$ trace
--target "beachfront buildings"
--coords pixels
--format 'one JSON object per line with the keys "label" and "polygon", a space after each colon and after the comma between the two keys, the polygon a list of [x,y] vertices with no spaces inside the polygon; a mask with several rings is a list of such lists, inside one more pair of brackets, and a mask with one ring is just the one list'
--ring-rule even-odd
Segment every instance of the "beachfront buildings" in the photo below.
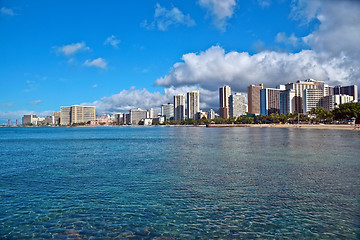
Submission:
{"label": "beachfront buildings", "polygon": [[358,102],[358,86],[356,85],[353,85],[349,86],[338,86],[334,87],[334,95],[345,95],[352,96],[354,102]]}
{"label": "beachfront buildings", "polygon": [[248,86],[247,90],[248,104],[248,113],[255,114],[260,114],[260,90],[263,89],[263,84],[258,84],[260,85],[252,85]]}
{"label": "beachfront buildings", "polygon": [[329,94],[328,87],[325,83],[325,82],[312,79],[307,79],[303,81],[301,80],[300,80],[294,83],[289,83],[285,85],[286,90],[290,90],[293,89],[294,91],[294,97],[289,101],[295,101],[291,104],[294,104],[294,108],[293,111],[295,111],[299,113],[303,113],[304,111],[303,102],[303,98],[304,90],[309,89],[318,89],[323,91],[324,96],[330,95]]}
{"label": "beachfront buildings", "polygon": [[177,120],[183,121],[181,120],[185,120],[185,95],[183,94],[179,94],[175,96],[174,97],[174,120],[179,121]]}
{"label": "beachfront buildings", "polygon": [[173,103],[169,103],[167,104],[163,104],[161,107],[161,114],[164,118],[166,122],[167,121],[174,119],[174,105]]}
{"label": "beachfront buildings", "polygon": [[[265,88],[260,90],[260,106],[261,110],[260,113],[264,115],[269,115],[273,113],[285,114],[297,112],[300,113],[308,113],[312,108],[321,107],[328,111],[333,110],[336,105],[353,101],[355,97],[344,94],[339,94],[339,92],[344,92],[357,95],[357,86],[335,87],[328,86],[325,82],[312,79],[307,79],[305,80],[300,80],[294,83],[289,83],[285,85],[281,85],[277,88]],[[252,105],[250,102],[248,106]]]}
{"label": "beachfront buildings", "polygon": [[219,113],[221,118],[229,118],[229,98],[231,94],[231,88],[228,86],[224,86],[220,88],[219,89],[219,106],[220,104]]}
{"label": "beachfront buildings", "polygon": [[232,95],[230,95],[229,100],[229,117],[234,118],[234,117],[236,118],[241,116],[247,112],[247,106],[245,103],[245,96],[240,93],[236,93]]}
{"label": "beachfront buildings", "polygon": [[211,108],[208,112],[207,118],[210,119],[215,119],[216,115],[215,111],[212,109]]}
{"label": "beachfront buildings", "polygon": [[199,92],[198,90],[194,90],[196,91],[188,92],[187,95],[187,110],[186,108],[187,118],[190,119],[197,119],[196,114],[201,111],[200,110]]}
{"label": "beachfront buildings", "polygon": [[295,108],[295,101],[293,101],[293,100],[295,96],[295,90],[293,89],[287,89],[289,90],[284,90],[280,92],[280,114],[282,114],[293,113]]}
{"label": "beachfront buildings", "polygon": [[93,106],[86,106],[72,105],[74,106],[66,107],[61,107],[60,114],[60,125],[67,125],[79,123],[88,123],[86,122],[92,121],[96,119],[95,107]]}
{"label": "beachfront buildings", "polygon": [[130,125],[135,125],[140,124],[138,123],[146,118],[147,118],[147,111],[139,108],[137,109],[133,109],[129,111],[129,116],[126,123]]}
{"label": "beachfront buildings", "polygon": [[280,95],[281,91],[285,90],[285,85],[281,85],[276,88],[264,88],[260,90],[260,113],[263,115],[269,115],[273,113],[280,113]]}

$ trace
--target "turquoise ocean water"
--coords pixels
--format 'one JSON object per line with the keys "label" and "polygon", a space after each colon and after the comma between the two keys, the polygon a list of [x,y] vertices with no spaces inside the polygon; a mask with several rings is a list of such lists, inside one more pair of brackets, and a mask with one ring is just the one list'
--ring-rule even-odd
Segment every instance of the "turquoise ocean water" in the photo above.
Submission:
{"label": "turquoise ocean water", "polygon": [[0,239],[228,239],[360,239],[360,131],[292,129],[250,128],[153,127],[42,128],[0,128]]}

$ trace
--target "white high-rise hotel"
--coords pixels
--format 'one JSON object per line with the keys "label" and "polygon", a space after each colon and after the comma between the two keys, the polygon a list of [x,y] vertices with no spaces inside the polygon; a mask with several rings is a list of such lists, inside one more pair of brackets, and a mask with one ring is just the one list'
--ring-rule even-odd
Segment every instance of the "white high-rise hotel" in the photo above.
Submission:
{"label": "white high-rise hotel", "polygon": [[175,96],[174,97],[174,120],[179,121],[177,120],[183,121],[181,120],[185,120],[185,95],[183,94],[179,94]]}
{"label": "white high-rise hotel", "polygon": [[196,91],[188,92],[187,95],[187,118],[190,119],[194,119],[196,118],[196,114],[201,111],[200,110],[199,92],[197,89]]}

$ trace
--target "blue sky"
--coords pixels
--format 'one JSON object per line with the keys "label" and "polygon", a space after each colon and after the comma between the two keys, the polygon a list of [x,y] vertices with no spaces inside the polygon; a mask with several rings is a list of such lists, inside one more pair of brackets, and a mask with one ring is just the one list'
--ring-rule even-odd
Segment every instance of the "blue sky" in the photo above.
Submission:
{"label": "blue sky", "polygon": [[96,105],[99,113],[125,112],[131,108],[138,107],[146,108],[157,107],[171,100],[174,94],[199,88],[202,109],[218,108],[217,89],[224,84],[231,85],[233,92],[246,92],[246,85],[263,83],[268,87],[300,79],[313,78],[325,81],[331,85],[340,84],[359,84],[360,28],[359,1],[281,0],[191,0],[156,1],[148,0],[116,1],[36,1],[0,0],[0,124],[10,120],[20,119],[23,114],[32,113],[44,115],[68,105],[83,104]]}

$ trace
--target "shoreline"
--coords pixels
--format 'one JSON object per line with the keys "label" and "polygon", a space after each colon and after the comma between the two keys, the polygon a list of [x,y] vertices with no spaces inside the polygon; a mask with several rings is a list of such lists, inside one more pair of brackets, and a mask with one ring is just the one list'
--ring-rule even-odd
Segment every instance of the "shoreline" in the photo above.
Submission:
{"label": "shoreline", "polygon": [[359,131],[360,129],[360,125],[356,125],[334,124],[286,124],[213,124],[206,126],[209,127],[245,127],[264,128],[262,127],[269,128],[289,128],[316,129],[321,129],[340,130],[352,130]]}
{"label": "shoreline", "polygon": [[95,126],[0,126],[5,128],[28,127],[66,127],[64,128],[71,127],[69,128],[76,127],[74,128],[81,127],[79,128],[88,127],[94,128],[99,127],[197,127],[220,128],[228,128],[239,127],[262,128],[286,128],[309,129],[319,129],[342,130],[351,130],[360,131],[360,125],[356,125],[334,124],[210,124],[206,125],[152,125],[148,126],[138,125],[117,125]]}

